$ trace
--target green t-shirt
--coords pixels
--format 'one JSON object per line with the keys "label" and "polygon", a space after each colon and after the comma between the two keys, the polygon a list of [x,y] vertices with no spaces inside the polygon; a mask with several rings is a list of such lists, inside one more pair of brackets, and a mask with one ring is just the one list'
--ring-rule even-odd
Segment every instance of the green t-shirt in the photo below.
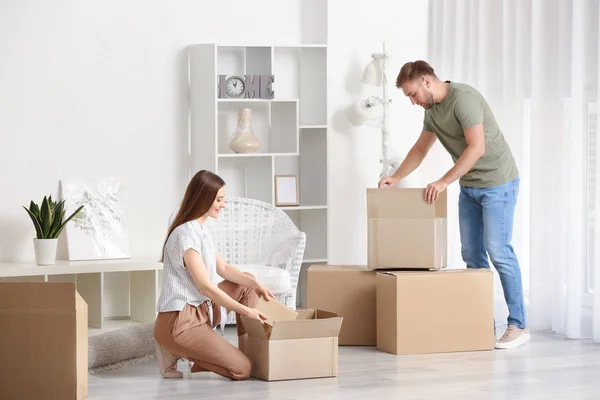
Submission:
{"label": "green t-shirt", "polygon": [[485,139],[485,153],[475,164],[472,169],[459,180],[459,184],[463,186],[480,187],[489,187],[503,184],[518,177],[519,173],[512,153],[499,127],[491,110],[483,96],[476,90],[470,86],[465,84],[450,82],[449,92],[441,102],[426,110],[424,116],[423,129],[434,133],[443,146],[450,154],[455,164],[468,145],[464,135],[464,130],[478,124],[483,123]]}

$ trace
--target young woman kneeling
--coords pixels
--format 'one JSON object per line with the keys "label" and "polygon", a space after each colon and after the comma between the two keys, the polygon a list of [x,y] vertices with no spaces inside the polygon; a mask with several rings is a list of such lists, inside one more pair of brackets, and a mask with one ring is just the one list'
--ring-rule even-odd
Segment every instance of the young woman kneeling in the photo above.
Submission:
{"label": "young woman kneeling", "polygon": [[[251,274],[243,273],[227,263],[216,251],[214,242],[204,224],[207,218],[217,218],[221,209],[225,207],[225,182],[218,176],[208,171],[202,170],[193,177],[188,186],[180,208],[170,227],[163,248],[161,260],[164,264],[162,288],[157,307],[158,314],[154,329],[158,366],[164,378],[180,378],[184,375],[177,368],[177,360],[182,357],[194,363],[190,372],[210,371],[234,380],[248,379],[251,371],[251,363],[247,356],[247,333],[239,315],[246,316],[264,321],[267,317],[254,308],[259,295],[268,300],[274,298],[273,294]],[[214,331],[221,319],[220,306],[236,313],[238,349]],[[225,279],[219,284],[217,275]]]}

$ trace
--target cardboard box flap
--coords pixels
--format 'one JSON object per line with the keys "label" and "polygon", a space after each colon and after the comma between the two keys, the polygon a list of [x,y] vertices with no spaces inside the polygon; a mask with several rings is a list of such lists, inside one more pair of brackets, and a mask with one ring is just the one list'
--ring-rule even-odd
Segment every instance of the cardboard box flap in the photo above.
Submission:
{"label": "cardboard box flap", "polygon": [[316,318],[319,319],[323,319],[334,318],[339,317],[339,314],[331,312],[318,309],[316,311]]}
{"label": "cardboard box flap", "polygon": [[266,301],[264,298],[260,297],[257,302],[256,306],[254,308],[265,314],[268,318],[264,323],[256,319],[243,316],[241,317],[248,334],[248,335],[262,339],[269,339],[271,335],[273,325],[275,321],[292,321],[296,319],[299,313],[274,300]]}
{"label": "cardboard box flap", "polygon": [[298,312],[297,320],[304,319],[304,320],[309,319],[317,319],[334,318],[339,316],[339,314],[331,312],[318,309],[304,309],[296,311]]}
{"label": "cardboard box flap", "polygon": [[312,309],[303,309],[296,312],[298,312],[297,319],[314,319],[316,314],[316,310]]}
{"label": "cardboard box flap", "polygon": [[424,188],[367,188],[367,214],[368,218],[447,218],[447,190],[441,192],[436,202],[432,204],[427,203],[424,199]]}
{"label": "cardboard box flap", "polygon": [[27,310],[25,309],[46,310],[75,310],[77,305],[77,300],[75,282],[0,282],[0,309]]}
{"label": "cardboard box flap", "polygon": [[244,325],[249,336],[255,337],[266,340],[270,335],[271,327],[254,318],[249,318],[242,315],[242,321]]}
{"label": "cardboard box flap", "polygon": [[274,325],[274,321],[292,321],[296,319],[298,315],[298,313],[284,305],[275,300],[271,300],[267,301],[260,297],[255,307],[258,310],[265,314],[268,318],[264,323],[272,327]]}
{"label": "cardboard box flap", "polygon": [[338,337],[343,318],[341,317],[332,317],[334,318],[312,319],[300,319],[293,321],[275,321],[272,330],[269,340],[303,339],[310,338]]}

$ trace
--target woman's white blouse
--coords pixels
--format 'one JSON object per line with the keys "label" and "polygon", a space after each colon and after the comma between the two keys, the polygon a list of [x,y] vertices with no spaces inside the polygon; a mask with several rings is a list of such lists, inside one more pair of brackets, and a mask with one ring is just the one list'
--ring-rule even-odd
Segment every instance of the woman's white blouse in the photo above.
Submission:
{"label": "woman's white blouse", "polygon": [[207,300],[210,306],[210,300],[198,290],[188,270],[184,265],[183,256],[186,250],[191,249],[196,251],[202,256],[210,278],[213,283],[218,283],[218,278],[216,270],[216,252],[214,242],[209,232],[196,219],[179,226],[173,230],[166,243],[164,259],[162,287],[157,306],[157,312],[180,311],[188,304],[196,307]]}

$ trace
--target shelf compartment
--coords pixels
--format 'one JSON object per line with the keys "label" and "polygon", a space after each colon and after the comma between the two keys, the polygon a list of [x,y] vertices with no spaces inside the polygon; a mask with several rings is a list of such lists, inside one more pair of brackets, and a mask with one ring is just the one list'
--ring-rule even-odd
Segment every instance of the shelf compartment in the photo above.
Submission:
{"label": "shelf compartment", "polygon": [[267,153],[271,152],[269,146],[269,102],[258,102],[245,100],[247,101],[239,101],[219,102],[217,115],[218,119],[218,150],[219,154],[234,154],[228,147],[234,135],[238,122],[238,110],[244,108],[248,108],[252,110],[252,129],[255,136],[257,137],[261,144],[260,148],[257,153]]}
{"label": "shelf compartment", "polygon": [[301,179],[299,183],[301,204],[327,204],[327,141],[326,130],[322,129],[303,130],[300,136],[300,142],[299,170]]}
{"label": "shelf compartment", "polygon": [[218,164],[219,175],[225,180],[227,191],[226,197],[245,197],[252,198],[271,203],[273,202],[272,163],[272,157],[261,157],[251,156],[249,157],[228,157],[220,158]]}
{"label": "shelf compartment", "polygon": [[327,141],[325,129],[312,129],[302,132],[299,138],[299,156],[279,156],[274,158],[274,175],[294,175],[298,176],[299,195],[300,206],[321,206],[327,204]]}
{"label": "shelf compartment", "polygon": [[305,232],[307,241],[304,256],[304,260],[322,260],[327,258],[327,209],[319,209],[291,210],[284,210],[300,230]]}
{"label": "shelf compartment", "polygon": [[156,318],[156,306],[158,299],[160,286],[159,271],[148,270],[148,271],[131,271],[129,280],[130,284],[129,291],[130,311],[129,315],[131,320],[146,323],[153,322]]}
{"label": "shelf compartment", "polygon": [[272,48],[269,46],[251,46],[245,48],[246,54],[245,74],[254,75],[272,75]]}
{"label": "shelf compartment", "polygon": [[275,98],[298,97],[300,104],[299,117],[301,125],[326,125],[327,119],[327,53],[326,48],[316,47],[275,47],[273,53],[273,66]]}
{"label": "shelf compartment", "polygon": [[298,153],[299,149],[299,133],[298,126],[299,112],[297,99],[290,101],[275,101],[270,103],[270,127],[269,131],[270,135],[270,150],[276,153]]}
{"label": "shelf compartment", "polygon": [[261,143],[260,149],[255,154],[298,154],[299,142],[298,120],[299,112],[297,99],[263,101],[258,101],[251,99],[236,99],[236,101],[220,101],[218,109],[218,146],[219,156],[234,154],[228,147],[234,135],[238,121],[238,111],[242,108],[250,108],[252,112],[252,131]]}

